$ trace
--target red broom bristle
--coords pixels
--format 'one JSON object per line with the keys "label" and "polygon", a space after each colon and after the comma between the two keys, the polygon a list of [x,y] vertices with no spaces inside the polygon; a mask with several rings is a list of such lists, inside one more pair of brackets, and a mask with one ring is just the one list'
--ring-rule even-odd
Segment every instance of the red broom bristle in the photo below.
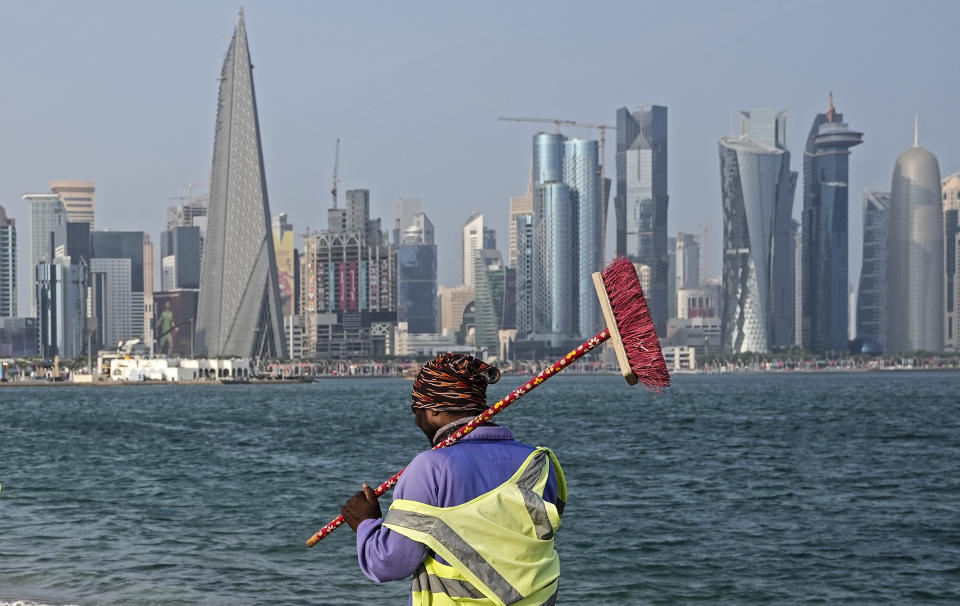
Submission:
{"label": "red broom bristle", "polygon": [[670,378],[661,349],[655,326],[644,297],[642,289],[633,264],[626,257],[618,257],[601,274],[604,286],[608,294],[615,321],[623,343],[630,368],[636,378],[651,390],[656,391],[669,386]]}

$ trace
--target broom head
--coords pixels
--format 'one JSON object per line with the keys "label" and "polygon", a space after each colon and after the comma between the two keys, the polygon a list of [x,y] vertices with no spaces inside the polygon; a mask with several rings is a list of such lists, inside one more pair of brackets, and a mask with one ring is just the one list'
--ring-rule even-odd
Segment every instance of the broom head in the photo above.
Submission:
{"label": "broom head", "polygon": [[669,386],[670,380],[654,323],[645,300],[633,263],[624,257],[618,257],[602,272],[593,273],[593,278],[606,323],[611,335],[611,342],[615,348],[624,378],[631,385],[641,382],[650,390],[657,391]]}

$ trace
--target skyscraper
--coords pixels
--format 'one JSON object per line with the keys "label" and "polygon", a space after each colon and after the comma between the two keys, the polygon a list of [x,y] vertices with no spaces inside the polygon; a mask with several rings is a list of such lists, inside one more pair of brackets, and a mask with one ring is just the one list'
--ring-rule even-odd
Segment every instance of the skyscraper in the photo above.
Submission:
{"label": "skyscraper", "polygon": [[575,329],[580,338],[586,339],[596,333],[600,318],[599,305],[591,273],[602,270],[601,231],[601,216],[602,212],[598,142],[593,140],[569,139],[564,142],[563,173],[564,182],[570,189],[572,203],[576,211],[573,228],[573,247],[576,252],[575,271],[576,297],[574,311],[576,324]]}
{"label": "skyscraper", "polygon": [[787,148],[787,111],[760,109],[741,113],[741,136],[721,138],[719,145],[722,195],[724,211],[722,325],[724,347],[734,352],[765,352],[774,346],[789,346],[793,341],[795,300],[794,292],[795,244],[791,215],[797,174],[789,170],[790,154]]}
{"label": "skyscraper", "polygon": [[200,249],[200,228],[192,226],[175,226],[162,232],[160,236],[161,262],[161,285],[160,290],[164,292],[185,289],[199,289],[201,260]]}
{"label": "skyscraper", "polygon": [[896,161],[892,178],[887,237],[887,326],[886,351],[893,353],[920,350],[939,352],[943,350],[944,284],[944,238],[940,172],[936,157],[928,150],[920,146],[915,132],[915,145],[901,154]]}
{"label": "skyscraper", "polygon": [[678,232],[675,240],[676,260],[676,289],[694,289],[700,287],[700,249],[699,238],[694,234]]}
{"label": "skyscraper", "polygon": [[0,204],[0,317],[17,317],[17,233],[14,219],[7,217],[5,208]]}
{"label": "skyscraper", "polygon": [[438,262],[433,225],[424,213],[418,212],[410,220],[410,224],[403,227],[401,239],[397,252],[398,321],[407,321],[409,334],[437,333],[438,312],[437,293]]}
{"label": "skyscraper", "polygon": [[658,335],[665,335],[667,319],[668,273],[667,219],[669,197],[667,191],[667,108],[659,105],[645,105],[633,112],[624,107],[617,111],[617,182],[615,204],[617,223],[617,254],[629,257],[633,262],[649,266],[651,274],[651,290],[645,293]]}
{"label": "skyscraper", "polygon": [[[38,264],[52,261],[53,255],[51,248],[51,234],[57,227],[66,222],[66,211],[59,197],[55,194],[25,194],[21,197],[29,204],[29,254],[30,276],[34,275],[33,268]],[[38,313],[37,302],[37,288],[31,288],[31,300],[30,317],[37,317]]]}
{"label": "skyscraper", "polygon": [[942,188],[943,202],[943,213],[945,240],[945,313],[944,322],[946,347],[953,350],[960,349],[960,335],[958,335],[958,321],[960,321],[960,305],[958,305],[957,294],[960,290],[960,276],[958,260],[960,256],[960,222],[957,217],[960,212],[960,173],[955,173],[944,179]]}
{"label": "skyscraper", "polygon": [[95,207],[95,192],[94,181],[51,181],[49,185],[52,192],[59,197],[67,213],[69,222],[83,222],[89,224],[92,231],[94,227]]}
{"label": "skyscraper", "polygon": [[[102,337],[101,343],[109,347],[115,346],[118,341],[149,336],[149,322],[144,313],[146,301],[145,293],[147,273],[145,266],[153,261],[145,258],[145,233],[130,231],[95,231],[90,234],[91,273],[90,284],[95,289],[102,288],[104,296],[97,299],[106,303],[105,316],[99,317],[99,330]],[[105,281],[105,286],[100,285],[100,281]],[[152,281],[152,267],[149,273]]]}
{"label": "skyscraper", "polygon": [[888,213],[890,201],[890,192],[868,190],[863,193],[863,252],[857,298],[857,337],[865,340],[864,347],[874,351],[883,351],[886,339],[887,271],[887,243]]}
{"label": "skyscraper", "polygon": [[802,294],[803,326],[809,326],[809,338],[802,345],[813,352],[835,351],[847,351],[848,313],[848,189],[850,148],[862,143],[862,133],[851,130],[843,120],[843,115],[835,111],[832,94],[828,110],[816,116],[808,136],[803,160],[804,180],[803,215],[803,261]]}
{"label": "skyscraper", "polygon": [[519,243],[522,238],[523,225],[522,218],[526,216],[532,216],[533,212],[533,205],[532,180],[528,185],[527,193],[522,196],[510,197],[510,209],[508,222],[509,240],[509,249],[508,253],[509,265],[516,268],[518,261],[518,253]]}
{"label": "skyscraper", "polygon": [[211,356],[237,356],[286,357],[269,208],[251,64],[242,9],[221,72],[208,213],[208,222],[202,262],[195,349],[200,353]]}
{"label": "skyscraper", "polygon": [[473,287],[475,278],[475,260],[477,252],[484,247],[483,238],[484,234],[483,213],[473,213],[464,225],[462,231],[462,276],[463,284]]}

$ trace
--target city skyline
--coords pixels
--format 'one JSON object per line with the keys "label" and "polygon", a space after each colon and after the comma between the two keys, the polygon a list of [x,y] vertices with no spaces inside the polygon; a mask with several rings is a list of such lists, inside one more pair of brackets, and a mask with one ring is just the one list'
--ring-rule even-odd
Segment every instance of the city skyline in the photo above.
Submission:
{"label": "city skyline", "polygon": [[[912,68],[923,59],[939,56],[937,41],[948,38],[947,15],[959,12],[952,4],[924,5],[904,16],[880,9],[864,15],[855,7],[830,5],[831,22],[822,23],[817,5],[771,7],[747,2],[731,7],[665,8],[641,27],[613,24],[604,43],[580,58],[564,54],[565,63],[537,68],[548,75],[586,67],[590,92],[573,94],[558,83],[526,84],[532,49],[550,27],[563,33],[577,29],[568,5],[521,7],[511,21],[502,24],[495,11],[475,7],[452,11],[388,9],[368,26],[378,42],[343,58],[331,54],[347,31],[369,16],[345,7],[276,6],[253,2],[246,7],[262,75],[258,76],[266,168],[275,213],[286,212],[297,231],[324,228],[325,189],[333,164],[333,140],[342,136],[341,178],[345,188],[370,188],[373,216],[389,216],[398,198],[416,196],[436,224],[441,255],[453,255],[464,218],[481,211],[506,244],[508,199],[525,190],[529,177],[527,142],[537,128],[494,122],[497,114],[513,113],[611,123],[617,107],[657,103],[670,107],[670,205],[668,231],[698,233],[701,222],[711,229],[705,275],[719,274],[721,219],[714,144],[718,137],[732,133],[737,108],[764,105],[790,108],[794,124],[809,123],[830,89],[868,138],[851,160],[851,191],[857,200],[864,189],[885,188],[897,153],[910,142],[913,114],[920,114],[921,137],[949,175],[960,165],[956,120],[951,119],[946,101],[958,85],[942,69],[935,73]],[[68,104],[31,95],[6,98],[4,115],[24,117],[4,124],[9,144],[0,158],[11,174],[0,180],[0,202],[21,226],[28,222],[21,194],[44,190],[52,179],[87,179],[97,183],[97,227],[146,230],[157,241],[169,197],[181,194],[180,184],[208,182],[213,112],[208,103],[235,4],[177,5],[145,22],[115,3],[100,3],[101,10],[41,3],[14,9],[2,28],[4,47],[26,46],[25,34],[43,24],[49,44],[4,71],[13,90],[36,90],[43,73],[77,73],[84,77],[63,76],[78,95]],[[815,25],[825,35],[854,23],[872,31],[869,39],[838,39],[827,50],[800,45],[802,31]],[[655,47],[661,60],[645,64],[643,82],[631,83],[609,77],[623,67],[618,53],[634,54]],[[693,60],[671,36],[692,31],[714,52]],[[856,283],[860,262],[860,216],[851,212],[850,283]],[[772,78],[755,79],[720,68],[749,58],[756,70],[776,63]],[[469,124],[477,142],[468,150],[446,132],[453,123]],[[175,50],[142,43],[142,38],[159,37],[172,28],[183,43]],[[921,22],[944,30],[939,34],[910,34],[908,43],[888,44],[894,33],[918,31]],[[300,73],[324,75],[301,80],[303,90],[292,94],[282,81]],[[95,40],[75,38],[94,17],[103,34]],[[755,31],[749,40],[731,41],[723,24]],[[458,269],[440,266],[440,284],[457,284]],[[791,24],[786,35],[777,28],[750,27],[776,20]],[[810,76],[802,70],[819,58],[823,69]],[[482,42],[490,35],[501,43],[493,54]],[[593,138],[593,132],[569,128],[567,136]],[[607,177],[612,177],[613,149],[606,146]],[[796,37],[797,49],[778,43],[783,35]],[[430,42],[408,34],[411,28],[430,34]],[[615,238],[607,220],[608,259]],[[20,254],[20,276],[27,275],[26,254]],[[20,308],[27,308],[25,287],[20,284]],[[432,91],[429,104],[418,101],[424,89]],[[166,74],[157,80],[142,64]],[[497,95],[497,91],[518,89],[523,94]],[[775,48],[766,58],[757,54],[760,48]]]}

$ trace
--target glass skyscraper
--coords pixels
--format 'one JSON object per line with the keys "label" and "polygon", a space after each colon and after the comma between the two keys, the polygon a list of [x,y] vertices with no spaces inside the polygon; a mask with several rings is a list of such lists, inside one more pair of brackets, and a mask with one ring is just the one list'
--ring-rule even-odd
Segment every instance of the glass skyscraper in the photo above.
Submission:
{"label": "glass skyscraper", "polygon": [[803,260],[802,297],[804,347],[815,352],[846,351],[848,327],[848,173],[850,148],[862,143],[862,133],[851,130],[843,121],[843,115],[835,111],[831,94],[829,110],[817,115],[808,136],[803,160],[804,180],[802,247]]}
{"label": "glass skyscraper", "polygon": [[409,225],[403,225],[399,228],[401,237],[397,252],[398,320],[408,322],[408,333],[437,333],[438,311],[437,294],[438,262],[437,249],[434,239],[434,226],[423,212],[419,212],[413,216]]}
{"label": "glass skyscraper", "polygon": [[863,195],[863,246],[862,261],[857,298],[857,337],[864,339],[864,347],[874,351],[883,351],[886,335],[887,249],[887,229],[890,192],[867,190]]}
{"label": "glass skyscraper", "polygon": [[787,123],[785,111],[762,109],[741,113],[741,136],[721,138],[719,148],[724,221],[723,248],[722,337],[725,349],[735,352],[767,352],[773,346],[792,345],[795,320],[795,242],[791,217],[797,173],[790,170],[790,154],[787,148]]}
{"label": "glass skyscraper", "polygon": [[667,192],[667,107],[647,104],[632,112],[625,108],[617,110],[617,184],[615,202],[615,210],[617,221],[617,254],[627,256],[631,261],[651,267],[651,288],[645,295],[659,335],[665,335],[667,321],[668,271],[667,215],[669,198]]}
{"label": "glass skyscraper", "polygon": [[240,356],[285,357],[285,345],[271,224],[251,63],[242,9],[221,72],[206,233],[203,249],[195,342],[197,353],[210,356]]}
{"label": "glass skyscraper", "polygon": [[944,288],[944,235],[940,172],[937,158],[915,140],[915,145],[897,158],[892,178],[887,237],[887,326],[886,351],[892,353],[922,350],[938,352],[943,350]]}
{"label": "glass skyscraper", "polygon": [[0,317],[17,317],[17,245],[15,220],[7,217],[5,208],[0,205]]}
{"label": "glass skyscraper", "polygon": [[[523,257],[524,243],[519,241],[517,282],[517,312],[520,331],[527,329],[527,319],[532,316],[532,331],[538,335],[554,340],[593,335],[597,330],[599,319],[598,305],[591,279],[592,272],[601,270],[600,229],[601,210],[598,143],[592,140],[566,139],[561,133],[539,133],[533,139],[533,240],[532,273],[528,273]],[[526,228],[527,220],[518,219],[518,233]],[[526,290],[531,281],[533,297],[531,301]]]}

